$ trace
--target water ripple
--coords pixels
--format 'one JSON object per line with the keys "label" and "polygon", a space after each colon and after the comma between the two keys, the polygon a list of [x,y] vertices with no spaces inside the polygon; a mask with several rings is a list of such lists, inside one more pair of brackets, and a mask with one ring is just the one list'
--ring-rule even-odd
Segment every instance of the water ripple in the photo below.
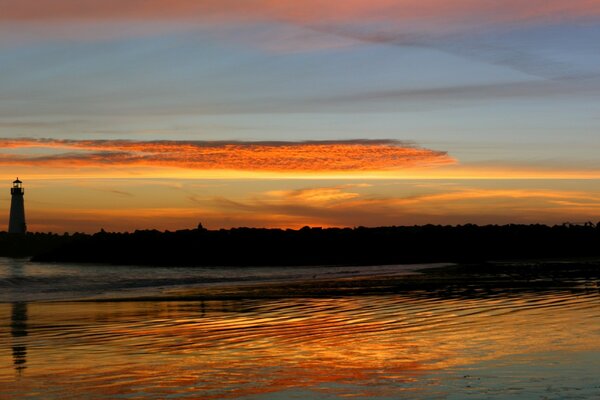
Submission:
{"label": "water ripple", "polygon": [[126,398],[188,398],[192,399],[261,398],[451,398],[596,398],[600,397],[600,297],[598,290],[581,291],[556,290],[539,293],[491,293],[480,296],[439,296],[423,293],[331,298],[158,302],[9,302],[0,304],[0,389],[0,398],[87,399]]}

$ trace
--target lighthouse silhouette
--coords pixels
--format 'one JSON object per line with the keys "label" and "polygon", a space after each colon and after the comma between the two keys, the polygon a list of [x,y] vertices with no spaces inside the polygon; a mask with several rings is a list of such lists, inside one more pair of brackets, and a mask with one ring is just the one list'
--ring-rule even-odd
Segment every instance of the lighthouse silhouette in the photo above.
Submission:
{"label": "lighthouse silhouette", "polygon": [[12,195],[10,212],[9,227],[8,229],[9,233],[26,233],[26,228],[24,204],[24,190],[22,186],[22,182],[17,178],[13,183],[11,190],[11,195]]}

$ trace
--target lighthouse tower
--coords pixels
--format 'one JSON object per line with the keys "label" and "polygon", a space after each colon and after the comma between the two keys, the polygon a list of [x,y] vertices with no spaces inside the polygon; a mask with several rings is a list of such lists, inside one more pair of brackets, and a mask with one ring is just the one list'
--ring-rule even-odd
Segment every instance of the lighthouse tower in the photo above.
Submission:
{"label": "lighthouse tower", "polygon": [[22,186],[22,182],[17,178],[13,183],[11,190],[12,199],[11,200],[11,207],[10,212],[9,227],[8,229],[9,233],[25,233],[26,231],[25,213],[24,206],[24,190]]}

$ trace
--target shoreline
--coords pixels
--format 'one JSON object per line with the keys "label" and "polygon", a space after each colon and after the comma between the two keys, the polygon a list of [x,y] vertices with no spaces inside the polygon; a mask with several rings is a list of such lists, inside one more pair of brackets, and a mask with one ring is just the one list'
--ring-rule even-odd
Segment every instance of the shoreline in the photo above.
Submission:
{"label": "shoreline", "polygon": [[167,289],[161,295],[110,297],[101,297],[79,300],[86,302],[168,301],[217,301],[282,299],[291,298],[324,298],[381,295],[408,294],[432,297],[445,297],[449,296],[478,297],[506,293],[561,291],[571,291],[575,292],[600,291],[600,259],[583,261],[579,260],[554,260],[550,261],[530,260],[521,260],[509,263],[461,264],[449,263],[418,267],[412,270],[396,274],[366,274],[357,276],[331,279],[323,278],[269,282],[249,282],[238,284],[217,285],[210,287],[195,287]]}
{"label": "shoreline", "polygon": [[[269,267],[211,266],[173,268],[169,267],[151,268],[144,266],[119,266],[103,264],[39,263],[23,262],[23,266],[42,267],[45,275],[29,276],[9,271],[19,271],[10,261],[5,266],[7,274],[1,283],[8,289],[6,303],[23,302],[96,302],[159,301],[220,301],[298,298],[324,298],[399,294],[433,297],[478,297],[514,293],[550,291],[600,291],[600,258],[593,257],[526,259],[480,263],[443,263],[358,266],[354,265],[338,266]],[[47,279],[58,279],[58,285],[65,285],[65,278],[76,286],[70,289],[67,283],[65,291],[52,294],[54,284],[49,281],[51,292],[44,296],[48,286],[36,286]]]}

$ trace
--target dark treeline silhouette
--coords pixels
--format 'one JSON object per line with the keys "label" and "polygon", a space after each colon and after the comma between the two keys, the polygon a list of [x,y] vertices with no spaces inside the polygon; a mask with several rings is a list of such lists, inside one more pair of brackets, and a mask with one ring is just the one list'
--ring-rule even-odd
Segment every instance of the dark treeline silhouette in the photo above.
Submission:
{"label": "dark treeline silhouette", "polygon": [[495,260],[564,257],[600,257],[600,226],[589,223],[584,225],[495,225],[479,226],[475,225],[445,226],[432,225],[405,227],[351,228],[304,228],[297,230],[242,228],[215,230],[198,229],[162,232],[155,230],[136,231],[132,233],[109,233],[102,231],[93,235],[81,234],[70,235],[30,234],[19,236],[0,234],[0,255],[13,255],[7,249],[14,247],[20,255],[32,255],[34,261],[102,263],[133,265],[266,266],[309,265],[362,265],[437,262],[479,262]]}
{"label": "dark treeline silhouette", "polygon": [[60,235],[52,233],[35,233],[17,234],[4,232],[0,232],[0,256],[7,257],[30,257],[38,254],[45,253],[67,244],[76,239],[90,236],[78,233],[71,235],[68,234]]}

